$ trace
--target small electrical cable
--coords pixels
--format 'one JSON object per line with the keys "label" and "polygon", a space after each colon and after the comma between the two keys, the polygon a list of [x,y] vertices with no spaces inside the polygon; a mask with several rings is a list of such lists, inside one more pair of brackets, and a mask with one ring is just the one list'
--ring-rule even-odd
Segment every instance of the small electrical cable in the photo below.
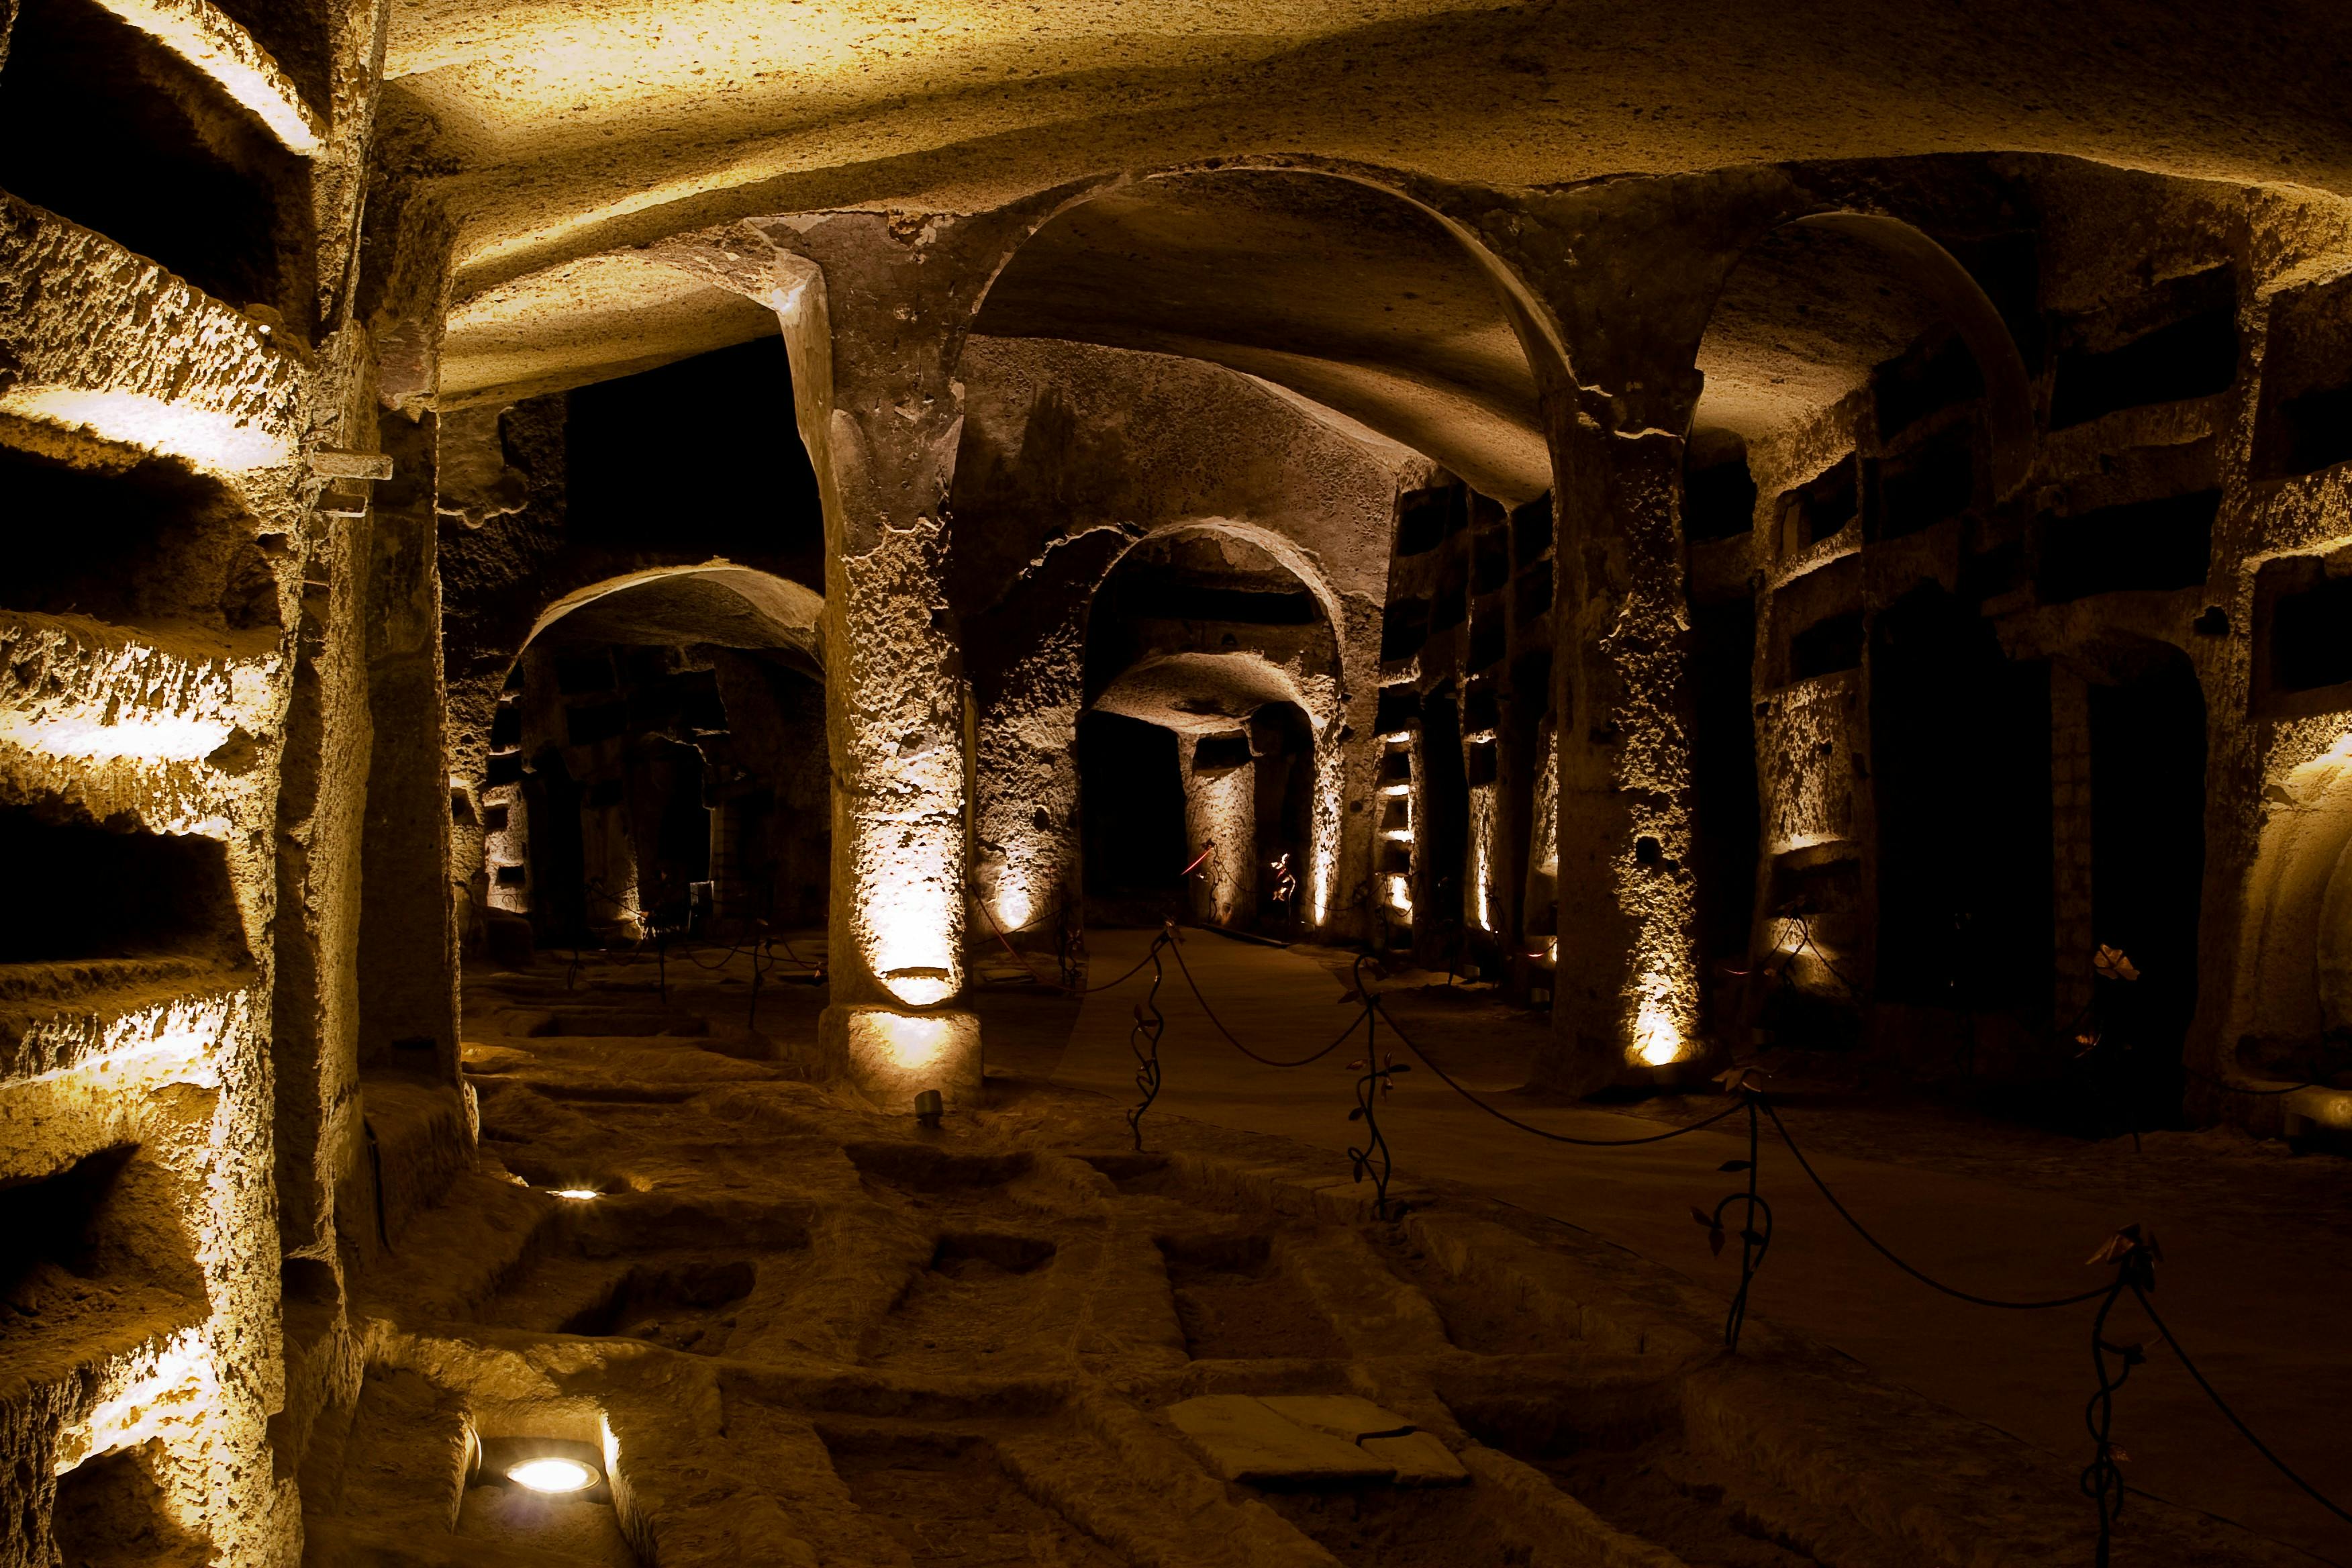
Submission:
{"label": "small electrical cable", "polygon": [[1833,977],[1850,999],[1863,1001],[1862,993],[1815,942],[1811,930],[1809,919],[1801,912],[1785,917],[1794,920],[1799,927],[1800,940],[1791,955],[1810,950],[1816,961]]}
{"label": "small electrical cable", "polygon": [[2312,1089],[2332,1089],[2332,1085],[2315,1080],[2309,1080],[2280,1088],[2251,1088],[2230,1083],[2219,1078],[2202,1072],[2183,1063],[2180,1068],[2184,1074],[2229,1093],[2255,1098],[2277,1098]]}

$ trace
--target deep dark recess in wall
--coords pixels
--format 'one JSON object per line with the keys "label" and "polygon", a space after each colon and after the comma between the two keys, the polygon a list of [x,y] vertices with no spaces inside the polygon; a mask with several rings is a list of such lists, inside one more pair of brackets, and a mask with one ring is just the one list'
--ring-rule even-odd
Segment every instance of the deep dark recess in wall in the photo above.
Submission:
{"label": "deep dark recess in wall", "polygon": [[720,555],[808,584],[822,583],[824,535],[815,477],[795,426],[790,370],[781,336],[769,335],[644,373],[581,388],[571,395],[565,446],[569,522],[578,539],[614,547]]}

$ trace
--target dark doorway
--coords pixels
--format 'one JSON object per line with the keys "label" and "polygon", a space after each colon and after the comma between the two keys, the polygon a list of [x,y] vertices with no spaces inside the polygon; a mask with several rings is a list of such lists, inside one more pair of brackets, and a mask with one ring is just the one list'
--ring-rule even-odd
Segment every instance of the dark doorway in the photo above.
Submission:
{"label": "dark doorway", "polygon": [[641,847],[638,870],[640,904],[667,931],[682,931],[688,921],[691,885],[708,880],[709,863],[709,814],[703,798],[704,759],[698,748],[656,734],[632,747],[627,772],[634,843]]}
{"label": "dark doorway", "polygon": [[1459,710],[1454,692],[1449,690],[1424,700],[1423,710],[1422,760],[1423,772],[1420,807],[1414,826],[1414,858],[1420,873],[1414,893],[1413,927],[1415,957],[1426,966],[1450,966],[1462,961],[1469,798]]}
{"label": "dark doorway", "polygon": [[2006,659],[1989,624],[1932,584],[1916,590],[1879,615],[1874,628],[1871,675],[1872,769],[1877,820],[1877,994],[1884,1001],[1953,1010],[1962,1016],[1960,1071],[1974,1071],[1975,1016],[1998,1009],[2027,1019],[2046,1014],[2050,981],[2052,867],[2050,717],[2047,667]]}
{"label": "dark doorway", "polygon": [[1714,1017],[1718,963],[1738,964],[1747,956],[1755,906],[1759,838],[1759,791],[1751,697],[1757,627],[1753,598],[1743,597],[1694,608],[1694,683],[1693,779],[1699,831],[1696,847],[1697,910],[1702,952],[1706,963],[1710,1031],[1720,1031],[1732,1021]]}
{"label": "dark doorway", "polygon": [[522,783],[526,818],[531,828],[529,838],[530,882],[533,894],[530,910],[535,945],[543,948],[580,946],[590,942],[584,864],[580,823],[585,793],[570,773],[559,747],[549,744],[537,754]]}
{"label": "dark doorway", "polygon": [[1262,707],[1252,720],[1252,742],[1255,757],[1255,800],[1259,898],[1256,926],[1269,934],[1288,938],[1299,930],[1308,873],[1315,761],[1313,730],[1302,710],[1286,701]]}
{"label": "dark doorway", "polygon": [[1096,923],[1155,925],[1163,920],[1184,918],[1185,808],[1175,733],[1166,728],[1116,714],[1089,712],[1079,724],[1082,851],[1088,920]]}
{"label": "dark doorway", "polygon": [[2206,757],[2206,719],[2202,695],[2185,653],[2165,645],[2137,644],[2107,662],[2115,680],[2090,687],[2093,912],[2095,941],[2123,951],[2138,973],[2137,981],[2098,981],[2103,1038],[2094,1058],[2111,1116],[2131,1130],[2179,1125],[2183,1084],[2182,1047],[2196,1005],[2199,916],[2204,860],[2203,817]]}

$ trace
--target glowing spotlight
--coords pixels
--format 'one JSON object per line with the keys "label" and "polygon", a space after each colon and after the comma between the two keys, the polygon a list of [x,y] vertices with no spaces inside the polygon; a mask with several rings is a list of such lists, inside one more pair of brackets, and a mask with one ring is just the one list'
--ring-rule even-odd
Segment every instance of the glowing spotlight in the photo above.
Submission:
{"label": "glowing spotlight", "polygon": [[562,1198],[577,1201],[586,1201],[597,1199],[603,1195],[598,1190],[578,1187],[553,1190],[552,1195]]}
{"label": "glowing spotlight", "polygon": [[1635,1035],[1635,1055],[1643,1065],[1662,1068],[1680,1060],[1684,1054],[1684,1040],[1680,1024],[1663,995],[1654,993],[1644,998],[1638,1016]]}
{"label": "glowing spotlight", "polygon": [[587,1464],[570,1458],[552,1457],[541,1457],[519,1463],[507,1470],[509,1479],[530,1490],[549,1494],[567,1494],[583,1490],[594,1485],[599,1479],[597,1472]]}

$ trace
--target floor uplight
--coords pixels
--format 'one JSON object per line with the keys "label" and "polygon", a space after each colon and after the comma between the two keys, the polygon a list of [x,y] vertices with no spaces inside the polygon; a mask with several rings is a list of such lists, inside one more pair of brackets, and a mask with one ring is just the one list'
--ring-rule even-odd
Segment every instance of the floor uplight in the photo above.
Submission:
{"label": "floor uplight", "polygon": [[515,1465],[507,1471],[508,1478],[519,1485],[534,1491],[551,1494],[563,1494],[580,1491],[593,1486],[599,1479],[597,1472],[588,1465],[577,1460],[555,1457],[540,1457]]}
{"label": "floor uplight", "polygon": [[552,1189],[553,1195],[562,1198],[579,1201],[594,1200],[603,1194],[593,1189],[576,1188]]}

